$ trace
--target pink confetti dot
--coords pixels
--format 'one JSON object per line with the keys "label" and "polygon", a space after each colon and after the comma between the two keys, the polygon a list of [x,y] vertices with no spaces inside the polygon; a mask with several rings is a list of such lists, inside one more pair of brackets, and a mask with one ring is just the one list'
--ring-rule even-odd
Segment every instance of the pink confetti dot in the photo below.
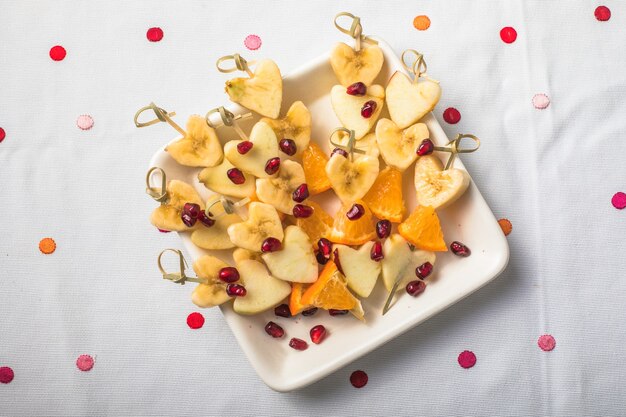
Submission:
{"label": "pink confetti dot", "polygon": [[9,367],[0,367],[0,383],[7,384],[11,382],[14,378],[14,374],[13,370]]}
{"label": "pink confetti dot", "polygon": [[188,326],[192,329],[198,329],[202,327],[205,321],[205,320],[202,314],[197,312],[192,312],[194,313],[189,314],[187,318],[187,322]]}
{"label": "pink confetti dot", "polygon": [[556,342],[553,336],[551,335],[546,334],[539,337],[537,344],[544,351],[550,351],[554,349],[556,344]]}
{"label": "pink confetti dot", "polygon": [[444,111],[443,116],[444,120],[448,123],[450,124],[454,124],[458,123],[461,119],[461,115],[459,111],[455,108],[453,107],[449,107]]}
{"label": "pink confetti dot", "polygon": [[78,127],[82,130],[88,130],[92,128],[94,124],[94,122],[93,118],[89,115],[80,115],[77,119],[76,123]]}
{"label": "pink confetti dot", "polygon": [[1,142],[5,139],[6,135],[6,133],[4,129],[0,127],[0,142]]}
{"label": "pink confetti dot", "polygon": [[458,362],[461,367],[466,368],[470,368],[474,366],[477,360],[475,354],[470,351],[466,350],[462,352],[461,352],[458,357]]}
{"label": "pink confetti dot", "polygon": [[607,21],[609,20],[611,16],[611,12],[609,8],[605,6],[601,5],[603,6],[599,6],[595,9],[594,14],[597,20],[600,21]]}
{"label": "pink confetti dot", "polygon": [[252,34],[246,37],[244,41],[244,46],[250,50],[256,50],[260,48],[262,43],[262,42],[259,36]]}
{"label": "pink confetti dot", "polygon": [[621,209],[619,210],[626,208],[626,194],[622,192],[618,192],[613,195],[611,202],[616,209]]}
{"label": "pink confetti dot", "polygon": [[49,54],[50,58],[55,61],[62,61],[66,56],[66,52],[65,48],[59,45],[55,45],[57,46],[54,46],[50,49]]}
{"label": "pink confetti dot", "polygon": [[502,41],[508,44],[514,43],[517,37],[517,34],[516,30],[512,27],[505,27],[501,29],[500,34]]}
{"label": "pink confetti dot", "polygon": [[537,109],[543,110],[543,109],[547,108],[550,104],[550,100],[548,96],[546,94],[540,93],[541,94],[536,94],[534,95],[532,100],[533,106]]}
{"label": "pink confetti dot", "polygon": [[157,27],[151,27],[153,28],[149,28],[146,34],[147,39],[151,42],[157,42],[161,41],[164,35],[163,31],[161,28]]}
{"label": "pink confetti dot", "polygon": [[83,354],[85,355],[81,355],[77,358],[76,365],[78,369],[84,372],[89,371],[93,368],[94,364],[94,359],[89,355]]}
{"label": "pink confetti dot", "polygon": [[356,388],[361,388],[365,386],[368,382],[368,377],[367,373],[361,370],[357,370],[352,373],[350,377],[350,381],[352,385]]}

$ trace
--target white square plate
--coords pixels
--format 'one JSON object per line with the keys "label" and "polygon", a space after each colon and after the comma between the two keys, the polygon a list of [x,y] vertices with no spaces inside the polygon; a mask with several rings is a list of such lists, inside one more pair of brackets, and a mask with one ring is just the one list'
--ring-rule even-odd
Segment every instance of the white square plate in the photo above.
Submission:
{"label": "white square plate", "polygon": [[[367,323],[362,323],[350,315],[332,317],[322,310],[310,317],[283,318],[274,316],[273,310],[254,316],[242,316],[234,313],[230,302],[221,307],[225,318],[250,362],[263,381],[274,390],[285,392],[303,387],[317,381],[378,347],[462,299],[489,282],[501,273],[508,263],[509,251],[507,241],[489,207],[472,181],[464,196],[448,208],[439,212],[446,243],[458,240],[468,245],[472,252],[469,258],[459,258],[448,252],[438,254],[434,275],[429,277],[426,291],[417,298],[410,297],[403,290],[397,293],[395,304],[384,317],[380,314],[387,295],[380,281],[370,297],[362,301]],[[312,137],[325,151],[329,152],[328,137],[335,128],[341,126],[333,111],[330,100],[330,89],[338,82],[329,63],[329,55],[323,55],[284,77],[283,112],[295,101],[302,100],[312,114]],[[169,179],[179,179],[194,185],[202,197],[208,198],[212,193],[196,180],[199,169],[178,165],[162,147],[153,157],[150,165],[163,168]],[[384,86],[395,71],[405,71],[401,62],[387,43],[377,38],[384,53],[385,63],[375,83]],[[329,336],[319,345],[310,344],[306,351],[295,351],[287,345],[291,337],[309,340],[309,328],[321,323],[329,330]],[[231,251],[206,251],[193,246],[188,233],[179,233],[185,247],[194,260],[205,254],[211,253],[232,264]],[[434,116],[429,114],[423,119],[430,131],[430,137],[436,145],[445,145],[448,139]],[[410,213],[415,207],[415,190],[413,186],[413,169],[409,167],[404,176],[404,197]],[[286,334],[280,341],[265,335],[264,326],[270,319],[285,328]],[[337,209],[338,201],[331,190],[313,198],[319,202],[332,214]],[[222,142],[238,138],[231,128],[219,128],[218,134]],[[249,112],[238,105],[231,105],[227,108],[236,114]],[[249,131],[258,117],[241,123],[244,131]],[[465,169],[458,157],[453,165],[457,168]],[[389,117],[385,107],[380,117]]]}

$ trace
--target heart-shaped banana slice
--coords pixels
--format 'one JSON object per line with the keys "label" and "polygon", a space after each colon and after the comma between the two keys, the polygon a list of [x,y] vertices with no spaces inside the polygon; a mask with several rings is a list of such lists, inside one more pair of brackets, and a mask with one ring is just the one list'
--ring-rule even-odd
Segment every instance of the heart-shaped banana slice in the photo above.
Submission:
{"label": "heart-shaped banana slice", "polygon": [[222,163],[214,167],[209,167],[202,170],[198,175],[198,180],[204,184],[209,189],[218,194],[234,197],[243,198],[253,195],[255,191],[255,177],[240,171],[237,172],[231,171],[237,168],[225,158]]}
{"label": "heart-shaped banana slice", "polygon": [[344,43],[338,43],[331,53],[330,63],[340,83],[346,87],[357,82],[362,82],[367,86],[371,85],[381,70],[384,62],[384,58],[381,48],[375,45],[363,45],[362,50],[356,51],[351,47]]}
{"label": "heart-shaped banana slice", "polygon": [[366,194],[373,184],[377,177],[379,172],[379,162],[377,157],[366,155],[356,158],[352,161],[339,153],[332,155],[327,164],[325,170],[335,192],[340,199],[345,203],[350,203],[360,199]]}
{"label": "heart-shaped banana slice", "polygon": [[262,118],[261,121],[265,122],[273,129],[278,140],[286,139],[290,139],[294,141],[296,146],[296,151],[295,156],[299,156],[308,146],[311,135],[311,116],[309,111],[305,105],[300,101],[296,101],[291,105],[284,118],[276,119]]}
{"label": "heart-shaped banana slice", "polygon": [[209,126],[204,118],[197,115],[193,115],[188,119],[186,127],[186,135],[175,142],[166,146],[165,151],[169,153],[179,164],[194,167],[212,167],[218,164],[222,160],[223,156],[222,148],[214,129]]}
{"label": "heart-shaped banana slice", "polygon": [[196,203],[204,210],[204,203],[194,188],[190,185],[184,182],[177,180],[172,180],[167,183],[166,190],[169,197],[166,203],[159,206],[152,212],[150,219],[151,223],[159,229],[179,232],[193,230],[193,228],[188,227],[182,222],[181,215],[181,211],[186,203]]}
{"label": "heart-shaped banana slice", "polygon": [[260,253],[241,248],[236,248],[233,252],[233,259],[236,265],[237,264],[245,260],[255,260],[261,262],[263,262],[262,258]]}
{"label": "heart-shaped banana slice", "polygon": [[415,272],[415,268],[429,261],[433,265],[435,264],[436,256],[434,252],[419,250],[411,251],[406,240],[400,234],[392,234],[385,242],[383,246],[384,259],[382,261],[382,275],[384,284],[387,291],[391,291],[398,277],[401,281],[396,290],[404,289],[407,283],[417,279]]}
{"label": "heart-shaped banana slice", "polygon": [[[384,106],[385,92],[384,87],[377,85],[373,85],[367,88],[366,94],[362,96],[348,94],[345,87],[336,84],[331,91],[331,102],[335,113],[342,125],[346,128],[355,132],[355,139],[359,140],[369,132],[376,122]],[[370,112],[363,111],[363,107],[370,102],[375,103],[375,108]]]}
{"label": "heart-shaped banana slice", "polygon": [[287,214],[293,214],[293,208],[296,203],[293,199],[292,195],[295,189],[306,182],[303,167],[298,163],[291,160],[284,160],[281,164],[281,168],[276,177],[270,178],[260,178],[256,180],[256,195],[260,201],[273,205],[277,210]]}
{"label": "heart-shaped banana slice", "polygon": [[265,266],[260,262],[253,260],[245,260],[236,264],[240,275],[241,284],[246,288],[247,294],[242,297],[236,297],[233,306],[234,311],[240,314],[247,315],[256,314],[267,310],[277,305],[291,293],[291,285],[287,282],[278,279],[269,274]]}
{"label": "heart-shaped banana slice", "polygon": [[417,202],[422,206],[431,206],[436,209],[446,207],[458,199],[465,192],[469,185],[470,181],[469,174],[464,170],[451,168],[443,171],[443,166],[440,160],[434,155],[427,155],[419,158],[415,166],[415,175],[414,180]]}
{"label": "heart-shaped banana slice", "polygon": [[242,141],[230,141],[225,144],[224,149],[225,157],[236,167],[245,172],[260,178],[268,178],[275,174],[266,172],[266,166],[269,160],[274,158],[279,157],[279,150],[276,136],[273,130],[267,123],[260,121],[254,125],[248,139],[253,145],[251,149],[242,155],[236,146]]}
{"label": "heart-shaped banana slice", "polygon": [[391,119],[396,123],[399,128],[405,128],[415,123],[432,110],[438,102],[441,96],[441,86],[436,82],[427,78],[419,78],[414,84],[403,72],[396,72],[391,78],[386,88],[386,101]]}
{"label": "heart-shaped banana slice", "polygon": [[265,203],[253,202],[248,205],[248,220],[230,225],[227,230],[231,241],[238,247],[257,252],[260,252],[263,241],[269,237],[273,237],[282,242],[284,235],[282,224],[276,209],[271,205]]}
{"label": "heart-shaped banana slice", "polygon": [[206,281],[198,284],[193,291],[191,297],[193,303],[200,307],[205,308],[216,306],[228,301],[230,298],[226,292],[224,283],[219,280],[219,271],[223,268],[228,267],[228,264],[213,256],[208,255],[204,255],[197,260],[193,265],[193,269],[197,277]]}
{"label": "heart-shaped banana slice", "polygon": [[241,105],[266,117],[275,118],[279,117],[282,100],[282,77],[279,69],[275,62],[268,59],[257,61],[252,78],[235,78],[226,82],[225,90],[231,100],[232,101]]}
{"label": "heart-shaped banana slice", "polygon": [[[242,221],[241,217],[235,213],[230,214],[225,214],[219,217],[215,218],[212,226],[208,227],[204,224],[192,232],[191,237],[192,242],[197,246],[204,249],[213,250],[220,250],[234,248],[235,246],[230,239],[227,230],[231,224],[238,223]],[[220,198],[219,196],[213,196],[207,200],[207,206],[211,206],[214,202]],[[222,204],[217,204],[215,210],[222,212],[223,208],[216,208]]]}
{"label": "heart-shaped banana slice", "polygon": [[376,283],[381,270],[381,263],[371,259],[371,250],[375,242],[367,242],[357,250],[345,245],[336,244],[332,247],[336,250],[336,256],[335,263],[340,264],[347,281],[348,287],[358,295],[365,298],[370,295]]}
{"label": "heart-shaped banana slice", "polygon": [[[363,151],[364,153],[355,152],[353,157],[358,158],[363,155],[369,155],[377,158],[380,153],[375,133],[369,133],[357,141],[355,141],[354,148],[357,150]],[[343,131],[339,131],[332,139],[332,141],[341,146],[347,149],[349,141],[349,135]],[[334,150],[335,145],[329,141],[329,148]]]}
{"label": "heart-shaped banana slice", "polygon": [[398,127],[394,122],[385,118],[383,118],[378,121],[376,128],[376,138],[382,157],[386,164],[394,167],[401,171],[406,170],[417,158],[417,150],[422,141],[430,136],[427,126],[423,123],[416,123],[403,130]]}
{"label": "heart-shaped banana slice", "polygon": [[312,246],[307,234],[300,227],[292,225],[287,227],[284,232],[283,246],[280,251],[265,253],[261,255],[264,261],[272,275],[277,278],[286,281],[304,283],[310,283],[315,281],[318,276],[318,264]]}

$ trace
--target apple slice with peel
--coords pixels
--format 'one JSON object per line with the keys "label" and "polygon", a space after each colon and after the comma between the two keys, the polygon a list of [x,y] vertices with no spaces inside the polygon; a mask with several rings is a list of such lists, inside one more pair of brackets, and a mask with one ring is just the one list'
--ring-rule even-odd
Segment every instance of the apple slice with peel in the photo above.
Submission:
{"label": "apple slice with peel", "polygon": [[404,73],[396,71],[391,78],[386,88],[386,102],[391,118],[397,125],[401,129],[408,127],[418,121],[433,109],[438,102],[441,96],[441,86],[436,82],[427,78],[419,78],[414,84]]}
{"label": "apple slice with peel", "polygon": [[394,122],[385,118],[381,118],[376,125],[376,137],[379,149],[385,163],[403,172],[417,159],[417,150],[423,140],[429,138],[429,132],[425,123],[416,123],[403,130],[398,127]]}
{"label": "apple slice with peel", "polygon": [[376,283],[381,270],[381,262],[377,262],[371,259],[370,252],[375,242],[367,242],[357,250],[345,245],[338,244],[334,245],[338,259],[334,261],[340,266],[346,278],[349,288],[355,292],[359,296],[366,298],[370,295]]}
{"label": "apple slice with peel", "polygon": [[401,283],[396,290],[404,289],[409,282],[418,279],[415,273],[415,268],[429,261],[433,266],[435,263],[436,255],[432,252],[420,250],[411,251],[407,242],[400,234],[392,234],[385,242],[383,246],[384,259],[381,261],[383,282],[387,291],[391,291],[397,279],[401,279]]}
{"label": "apple slice with peel", "polygon": [[357,82],[362,82],[369,87],[382,69],[384,58],[381,48],[375,45],[362,45],[362,49],[356,51],[351,47],[342,42],[337,44],[331,53],[330,62],[333,69],[340,83],[346,87]]}
{"label": "apple slice with peel", "polygon": [[284,118],[276,119],[262,118],[261,120],[269,125],[274,131],[278,140],[286,139],[290,139],[294,141],[296,146],[296,151],[295,156],[298,156],[308,147],[311,135],[311,116],[309,111],[305,105],[300,101],[296,101],[291,105]]}
{"label": "apple slice with peel", "polygon": [[282,102],[282,77],[279,69],[275,62],[268,59],[257,61],[252,78],[235,78],[226,82],[225,90],[229,97],[232,101],[241,105],[266,117],[275,118],[279,116]]}
{"label": "apple slice with peel", "polygon": [[[384,106],[385,91],[381,85],[373,85],[367,88],[366,94],[362,96],[351,95],[346,92],[346,88],[340,85],[335,85],[331,91],[331,102],[335,113],[342,125],[346,128],[355,132],[355,139],[359,140],[369,132],[376,122]],[[372,101],[377,105],[370,117],[364,117],[361,113],[363,107],[368,101]]]}
{"label": "apple slice with peel", "polygon": [[286,281],[304,283],[310,283],[315,281],[318,276],[318,264],[310,241],[307,234],[299,227],[291,225],[287,227],[284,232],[283,245],[282,250],[274,252],[265,253],[261,255],[265,263],[274,277]]}
{"label": "apple slice with peel", "polygon": [[267,310],[277,305],[291,293],[291,285],[287,282],[277,279],[270,274],[262,263],[254,260],[244,260],[237,264],[237,268],[239,272],[241,284],[246,288],[246,295],[242,297],[236,297],[233,306],[235,312],[245,315],[253,315]]}
{"label": "apple slice with peel", "polygon": [[267,178],[275,175],[266,173],[266,165],[269,160],[279,156],[279,149],[275,133],[267,123],[263,122],[257,122],[253,127],[249,136],[249,140],[253,145],[249,151],[242,155],[238,150],[236,146],[243,141],[235,140],[227,142],[224,146],[224,153],[226,158],[236,167],[245,172],[253,175],[259,178]]}
{"label": "apple slice with peel", "polygon": [[234,197],[243,198],[253,195],[255,191],[255,177],[249,174],[243,173],[243,182],[239,184],[234,183],[230,178],[228,174],[230,170],[236,168],[225,158],[221,163],[214,167],[207,167],[200,171],[198,175],[198,180],[204,184],[208,189],[218,194]]}

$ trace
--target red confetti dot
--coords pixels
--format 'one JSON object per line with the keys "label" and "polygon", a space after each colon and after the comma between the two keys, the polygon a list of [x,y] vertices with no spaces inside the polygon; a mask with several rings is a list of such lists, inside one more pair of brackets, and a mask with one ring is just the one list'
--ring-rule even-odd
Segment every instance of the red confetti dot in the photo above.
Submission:
{"label": "red confetti dot", "polygon": [[458,357],[458,362],[461,367],[466,368],[470,368],[474,366],[476,362],[476,357],[474,353],[470,351],[466,350],[462,352],[461,352]]}
{"label": "red confetti dot", "polygon": [[157,228],[159,232],[164,233],[170,233],[171,231],[163,229]]}
{"label": "red confetti dot", "polygon": [[595,10],[594,14],[597,20],[600,21],[607,21],[609,20],[611,16],[611,12],[609,8],[605,6],[598,6]]}
{"label": "red confetti dot", "polygon": [[553,336],[551,335],[547,335],[547,334],[539,337],[537,344],[544,351],[550,351],[554,349],[556,344],[556,342]]}
{"label": "red confetti dot", "polygon": [[448,123],[451,124],[455,124],[459,122],[461,118],[461,114],[460,113],[457,109],[453,107],[449,107],[444,111],[443,116],[444,120]]}
{"label": "red confetti dot", "polygon": [[0,367],[0,383],[7,384],[11,382],[14,378],[14,374],[13,370],[9,367]]}
{"label": "red confetti dot", "polygon": [[0,127],[0,142],[1,142],[5,139],[6,135],[6,133],[4,129]]}
{"label": "red confetti dot", "polygon": [[192,329],[198,329],[202,327],[205,321],[205,320],[202,314],[197,312],[192,312],[194,313],[189,314],[187,318],[187,322],[188,326]]}
{"label": "red confetti dot", "polygon": [[516,38],[517,38],[517,34],[516,30],[512,27],[505,27],[501,29],[500,34],[502,41],[509,44],[515,42]]}
{"label": "red confetti dot", "polygon": [[246,37],[244,41],[244,46],[250,50],[256,50],[260,48],[262,43],[262,42],[259,36],[252,34]]}
{"label": "red confetti dot", "polygon": [[148,30],[146,34],[147,39],[151,42],[157,42],[161,41],[164,35],[163,31],[161,28],[157,27],[153,27],[149,29]]}
{"label": "red confetti dot", "polygon": [[621,209],[619,210],[626,208],[626,194],[622,192],[618,192],[613,195],[611,202],[616,209]]}
{"label": "red confetti dot", "polygon": [[63,60],[66,56],[66,52],[65,48],[59,45],[58,45],[51,47],[49,54],[51,59],[55,61],[59,61]]}
{"label": "red confetti dot", "polygon": [[89,355],[84,354],[79,356],[76,361],[76,365],[78,369],[84,372],[90,371],[93,368],[94,364],[94,359]]}
{"label": "red confetti dot", "polygon": [[357,370],[352,373],[350,377],[350,381],[352,385],[356,388],[361,388],[365,386],[367,384],[368,380],[368,374],[361,370]]}

